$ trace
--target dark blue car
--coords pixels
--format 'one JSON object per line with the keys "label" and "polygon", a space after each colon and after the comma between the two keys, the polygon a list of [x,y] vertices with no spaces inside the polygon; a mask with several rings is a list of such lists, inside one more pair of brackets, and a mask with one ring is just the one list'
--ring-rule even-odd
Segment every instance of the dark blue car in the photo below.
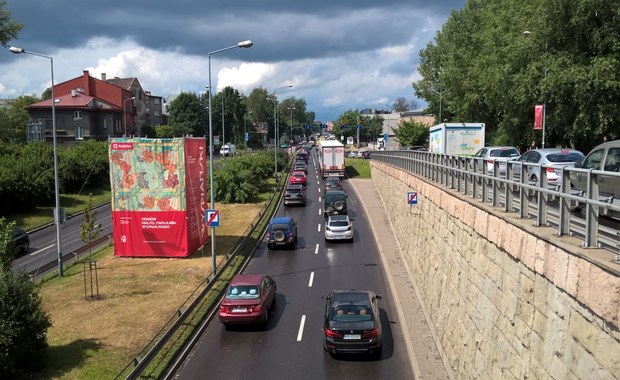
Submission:
{"label": "dark blue car", "polygon": [[272,250],[279,247],[294,249],[296,248],[297,240],[297,224],[290,216],[279,216],[272,219],[269,225],[267,234],[268,240],[268,249]]}

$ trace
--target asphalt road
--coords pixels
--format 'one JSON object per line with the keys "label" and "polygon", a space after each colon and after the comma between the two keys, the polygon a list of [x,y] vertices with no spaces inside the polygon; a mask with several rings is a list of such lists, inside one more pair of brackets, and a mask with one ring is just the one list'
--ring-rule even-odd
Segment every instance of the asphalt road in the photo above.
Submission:
{"label": "asphalt road", "polygon": [[[22,271],[40,276],[57,268],[58,258],[58,253],[56,243],[56,225],[50,225],[45,227],[29,232],[30,244],[29,252],[19,257],[13,261],[13,269],[17,271]],[[61,227],[61,251],[65,260],[70,260],[74,258],[73,252],[80,250],[85,244],[80,237],[80,231],[84,218],[83,214],[79,214],[66,220]],[[111,235],[112,231],[111,206],[108,204],[95,208],[97,221],[101,224],[102,228],[101,236]],[[51,270],[46,267],[48,263],[53,263]]]}
{"label": "asphalt road", "polygon": [[[294,250],[268,251],[264,240],[247,269],[247,273],[265,273],[274,278],[277,284],[276,303],[266,327],[242,327],[226,330],[216,318],[205,331],[175,376],[176,379],[351,379],[359,378],[380,379],[413,379],[413,374],[395,309],[368,220],[353,192],[348,191],[349,215],[354,218],[354,243],[328,243],[324,242],[321,196],[322,181],[316,171],[316,156],[309,163],[308,203],[305,207],[280,207],[277,214],[291,216],[298,221],[298,248]],[[322,349],[322,325],[324,302],[320,297],[337,288],[355,288],[370,289],[383,296],[379,302],[383,332],[383,354],[378,361],[365,356],[341,356],[333,358]],[[349,190],[349,185],[345,182],[345,190]]]}

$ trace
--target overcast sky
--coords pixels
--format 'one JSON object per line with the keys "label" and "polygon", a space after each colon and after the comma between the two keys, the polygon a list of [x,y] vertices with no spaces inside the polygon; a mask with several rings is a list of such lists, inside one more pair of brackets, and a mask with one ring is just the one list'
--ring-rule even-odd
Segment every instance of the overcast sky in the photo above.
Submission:
{"label": "overcast sky", "polygon": [[[226,1],[198,0],[102,0],[97,2],[77,0],[8,0],[7,7],[13,20],[24,25],[18,39],[8,44],[53,57],[55,84],[81,75],[86,69],[95,77],[136,77],[146,91],[165,98],[181,92],[201,93],[208,82],[208,53],[250,39],[255,45],[248,49],[231,49],[211,56],[212,83],[219,90],[229,85],[247,95],[255,88],[261,87],[269,91],[292,82],[294,88],[277,91],[280,99],[292,96],[306,100],[307,110],[316,112],[317,120],[330,122],[349,109],[386,108],[398,97],[416,101],[411,84],[418,76],[419,51],[431,41],[454,9],[462,8],[467,0],[372,0],[293,1],[269,0],[230,0]],[[23,94],[40,95],[50,84],[49,61],[28,54],[14,55],[7,50],[0,54],[0,98],[14,98]]]}

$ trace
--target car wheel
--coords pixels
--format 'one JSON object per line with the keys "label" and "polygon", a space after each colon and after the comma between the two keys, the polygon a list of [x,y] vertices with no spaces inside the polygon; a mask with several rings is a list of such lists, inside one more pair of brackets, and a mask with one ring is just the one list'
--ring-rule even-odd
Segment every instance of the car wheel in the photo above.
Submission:
{"label": "car wheel", "polygon": [[265,311],[265,313],[263,321],[264,326],[267,326],[269,321],[269,317],[270,309],[268,306]]}
{"label": "car wheel", "polygon": [[268,248],[269,250],[273,250],[274,246],[273,248],[273,244],[269,243],[268,244]]}
{"label": "car wheel", "polygon": [[378,347],[380,348],[375,349],[372,353],[372,355],[373,359],[377,360],[381,359],[382,353],[382,346]]}
{"label": "car wheel", "polygon": [[26,253],[29,251],[30,243],[29,241],[25,241],[22,248],[23,252]]}

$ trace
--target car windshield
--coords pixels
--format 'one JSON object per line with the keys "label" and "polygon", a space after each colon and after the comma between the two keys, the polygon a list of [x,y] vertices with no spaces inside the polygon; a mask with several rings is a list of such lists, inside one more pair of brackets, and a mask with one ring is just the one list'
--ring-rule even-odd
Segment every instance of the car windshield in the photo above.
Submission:
{"label": "car windshield", "polygon": [[370,308],[365,305],[341,305],[333,307],[330,313],[329,320],[336,322],[358,322],[369,321],[372,319],[371,312]]}
{"label": "car windshield", "polygon": [[584,158],[581,154],[572,152],[568,153],[556,153],[548,154],[546,157],[549,162],[557,163],[560,162],[575,162]]}
{"label": "car windshield", "polygon": [[260,292],[258,286],[252,285],[242,285],[234,286],[234,285],[229,287],[226,296],[227,299],[255,299],[260,297]]}
{"label": "car windshield", "polygon": [[514,157],[519,156],[519,152],[515,149],[513,148],[511,149],[501,149],[491,150],[490,153],[490,157]]}

